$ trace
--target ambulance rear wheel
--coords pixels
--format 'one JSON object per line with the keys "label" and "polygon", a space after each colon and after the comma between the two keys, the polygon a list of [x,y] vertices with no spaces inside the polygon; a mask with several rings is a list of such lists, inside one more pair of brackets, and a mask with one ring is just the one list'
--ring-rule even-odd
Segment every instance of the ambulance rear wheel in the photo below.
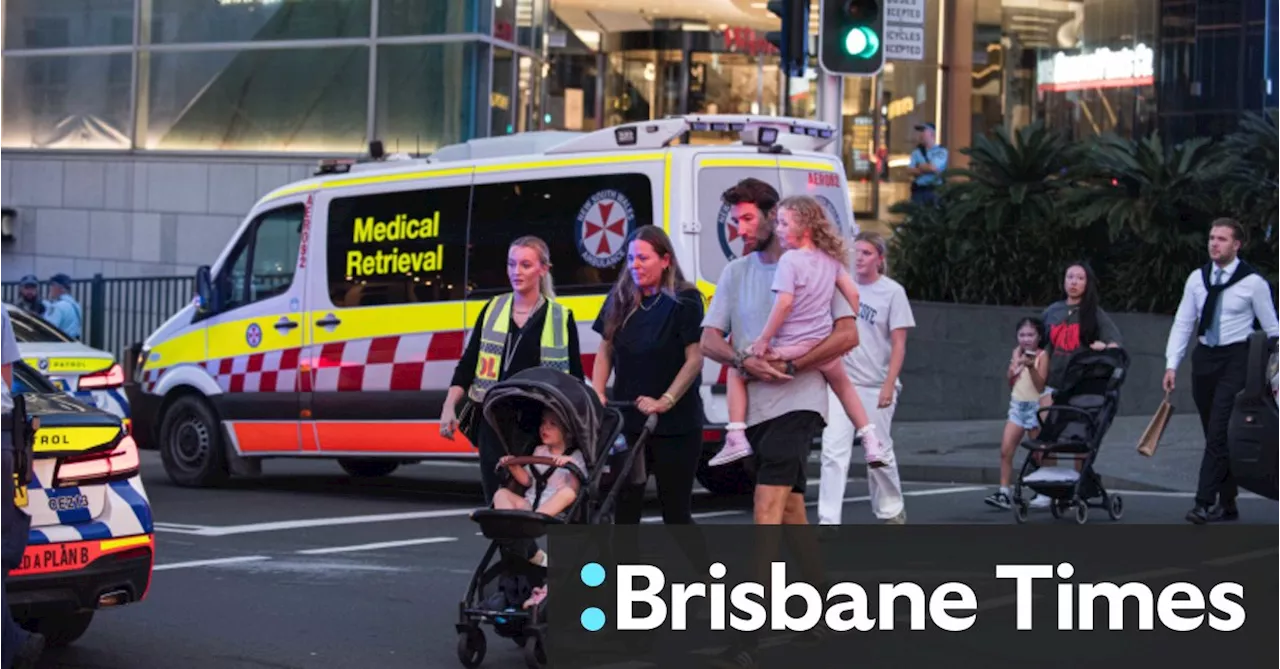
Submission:
{"label": "ambulance rear wheel", "polygon": [[341,467],[349,474],[353,476],[371,478],[389,475],[399,467],[400,462],[391,460],[369,459],[344,459],[337,460]]}
{"label": "ambulance rear wheel", "polygon": [[192,395],[186,395],[176,399],[165,411],[162,419],[160,435],[160,452],[165,470],[172,482],[179,486],[194,487],[206,487],[219,485],[231,478],[218,421],[210,406],[202,399]]}

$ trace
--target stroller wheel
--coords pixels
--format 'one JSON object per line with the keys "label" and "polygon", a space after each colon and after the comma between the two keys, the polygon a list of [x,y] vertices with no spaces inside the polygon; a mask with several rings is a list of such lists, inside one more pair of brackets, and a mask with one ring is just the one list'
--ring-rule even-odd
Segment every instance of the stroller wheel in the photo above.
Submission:
{"label": "stroller wheel", "polygon": [[482,663],[487,649],[487,643],[484,633],[477,627],[458,633],[457,655],[461,663],[469,669],[474,669]]}
{"label": "stroller wheel", "polygon": [[1064,507],[1063,503],[1056,499],[1051,499],[1049,507],[1053,518],[1060,519],[1063,513]]}
{"label": "stroller wheel", "polygon": [[1107,503],[1107,509],[1109,517],[1113,520],[1119,520],[1123,515],[1123,501],[1120,495],[1112,494],[1108,496]]}
{"label": "stroller wheel", "polygon": [[544,645],[540,635],[533,634],[526,637],[525,640],[523,653],[526,665],[530,669],[541,669],[546,666],[547,660]]}
{"label": "stroller wheel", "polygon": [[1019,500],[1015,502],[1013,506],[1014,515],[1016,523],[1021,524],[1026,522],[1028,515],[1028,502]]}
{"label": "stroller wheel", "polygon": [[1077,523],[1082,525],[1088,522],[1088,505],[1086,501],[1082,499],[1078,499],[1075,503],[1075,518]]}

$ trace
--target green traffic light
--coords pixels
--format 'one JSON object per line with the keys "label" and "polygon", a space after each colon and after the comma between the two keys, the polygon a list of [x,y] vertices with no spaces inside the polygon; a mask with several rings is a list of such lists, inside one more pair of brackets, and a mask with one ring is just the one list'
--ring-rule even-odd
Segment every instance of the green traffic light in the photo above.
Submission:
{"label": "green traffic light", "polygon": [[859,26],[849,31],[845,38],[844,45],[847,53],[860,58],[870,58],[879,50],[879,39],[875,32],[865,26]]}

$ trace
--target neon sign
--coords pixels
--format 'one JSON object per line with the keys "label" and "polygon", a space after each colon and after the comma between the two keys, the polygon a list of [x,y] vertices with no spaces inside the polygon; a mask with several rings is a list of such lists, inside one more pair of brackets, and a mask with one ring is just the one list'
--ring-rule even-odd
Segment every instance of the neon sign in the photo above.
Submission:
{"label": "neon sign", "polygon": [[1154,52],[1143,43],[1133,48],[1126,48],[1116,51],[1106,48],[1086,54],[1070,55],[1060,52],[1038,64],[1039,90],[1056,92],[1094,88],[1130,87],[1154,84]]}

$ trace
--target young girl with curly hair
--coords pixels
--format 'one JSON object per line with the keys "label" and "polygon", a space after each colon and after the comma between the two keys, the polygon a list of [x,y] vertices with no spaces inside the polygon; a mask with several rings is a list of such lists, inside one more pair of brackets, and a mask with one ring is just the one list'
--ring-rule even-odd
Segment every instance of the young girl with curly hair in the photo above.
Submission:
{"label": "young girl with curly hair", "polygon": [[[785,250],[778,263],[773,286],[775,302],[767,323],[759,338],[750,344],[749,353],[756,356],[790,360],[805,354],[831,333],[833,326],[831,306],[835,290],[839,289],[856,314],[859,304],[857,287],[846,266],[848,256],[842,239],[820,203],[810,196],[794,196],[782,200],[775,209],[777,220],[775,232]],[[885,466],[879,440],[840,358],[835,358],[821,368],[824,377],[848,414],[862,440],[868,466],[875,468]],[[747,400],[746,381],[734,370],[730,370],[728,381],[729,421],[725,447],[707,463],[714,466],[747,457],[753,452],[745,436]]]}

